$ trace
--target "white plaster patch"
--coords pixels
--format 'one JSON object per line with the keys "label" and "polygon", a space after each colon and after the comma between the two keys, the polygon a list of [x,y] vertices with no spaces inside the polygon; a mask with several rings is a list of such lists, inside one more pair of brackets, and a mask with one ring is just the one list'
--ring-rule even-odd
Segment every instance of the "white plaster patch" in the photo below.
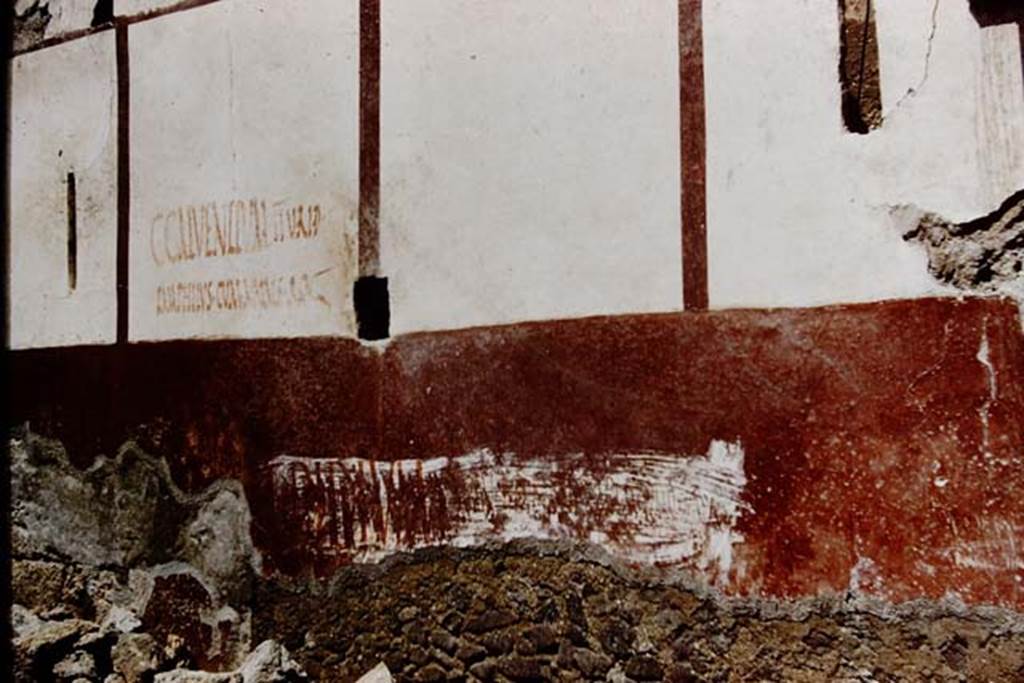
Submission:
{"label": "white plaster patch", "polygon": [[990,416],[992,403],[998,399],[998,389],[997,372],[991,360],[987,325],[986,321],[976,358],[984,368],[988,387],[988,396],[978,411],[982,426],[982,442],[983,452],[986,458],[992,458],[990,446]]}
{"label": "white plaster patch", "polygon": [[355,335],[351,296],[355,274],[358,191],[358,0],[310,0],[300,3],[226,0],[132,25],[129,34],[131,66],[131,181],[130,338],[293,336],[325,334]]}
{"label": "white plaster patch", "polygon": [[11,88],[9,270],[10,321],[9,344],[16,348],[114,342],[116,322],[116,114],[116,76],[113,32],[106,32],[13,58],[11,69]]}
{"label": "white plaster patch", "polygon": [[681,307],[680,150],[677,3],[673,0],[610,2],[603,0],[526,0],[498,3],[475,0],[419,0],[382,4],[381,153],[381,261],[392,292],[392,328],[395,333],[585,315],[677,310]]}
{"label": "white plaster patch", "polygon": [[[742,445],[713,441],[706,455],[690,456],[646,453],[597,456],[572,454],[551,458],[527,458],[481,450],[458,457],[380,462],[356,458],[340,460],[279,456],[269,463],[276,509],[287,514],[292,510],[306,531],[318,535],[308,541],[328,554],[345,555],[356,561],[375,561],[393,552],[440,543],[461,546],[524,538],[589,540],[633,561],[661,564],[683,564],[700,569],[717,582],[728,581],[734,545],[744,540],[735,527],[747,505],[741,500],[746,482]],[[345,541],[344,523],[352,528],[352,543]]]}

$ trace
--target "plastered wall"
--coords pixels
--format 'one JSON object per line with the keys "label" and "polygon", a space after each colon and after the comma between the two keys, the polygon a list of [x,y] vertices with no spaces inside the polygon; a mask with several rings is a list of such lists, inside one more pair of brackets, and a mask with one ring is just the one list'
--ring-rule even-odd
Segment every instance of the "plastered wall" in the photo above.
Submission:
{"label": "plastered wall", "polygon": [[[703,93],[680,78],[680,4],[669,0],[616,4],[583,0],[503,6],[460,0],[382,4],[379,31],[379,121],[365,129],[358,1],[288,4],[238,0],[195,3],[115,2],[116,29],[88,28],[96,14],[65,2],[13,66],[11,345],[21,347],[114,342],[120,315],[127,339],[356,335],[352,285],[362,273],[389,279],[391,334],[566,317],[683,309],[683,272],[706,276],[710,307],[787,307],[960,293],[930,274],[927,250],[903,238],[924,211],[957,223],[984,215],[1024,184],[1024,101],[1018,25],[980,25],[967,3],[948,0],[884,0],[874,3],[883,122],[866,136],[847,132],[840,113],[840,18],[833,1],[776,1],[752,8],[718,0],[702,4]],[[707,262],[683,263],[683,235],[699,227],[680,218],[691,187],[706,180]],[[706,106],[706,167],[681,171],[680,148],[700,133],[681,124],[680,109],[695,97]],[[67,169],[74,155],[89,155],[87,165],[76,159],[78,285],[69,292]],[[379,200],[369,207],[360,195],[360,164],[372,146],[379,175]],[[359,271],[359,221],[373,220],[378,260],[371,274]],[[124,311],[117,313],[117,221],[128,228]],[[128,109],[128,134],[118,147],[119,106]],[[124,31],[122,62],[115,60],[116,32]],[[127,168],[127,189],[117,182],[119,163]]]}

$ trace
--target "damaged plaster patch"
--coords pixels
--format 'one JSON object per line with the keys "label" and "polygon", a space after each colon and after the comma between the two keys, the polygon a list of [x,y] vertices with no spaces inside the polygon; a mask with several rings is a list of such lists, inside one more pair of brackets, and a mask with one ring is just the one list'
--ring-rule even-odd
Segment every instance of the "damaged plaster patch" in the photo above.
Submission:
{"label": "damaged plaster patch", "polygon": [[71,465],[62,446],[29,433],[22,433],[9,441],[12,493],[12,550],[22,558],[67,561],[96,566],[148,567],[176,560],[190,563],[205,574],[223,595],[239,591],[238,578],[259,572],[260,561],[249,537],[250,512],[244,492],[237,482],[221,481],[195,496],[185,493],[174,484],[165,461],[148,455],[131,443],[122,447],[114,459],[100,458],[84,472]]}
{"label": "damaged plaster patch", "polygon": [[461,547],[522,538],[587,540],[631,559],[654,564],[685,562],[703,571],[711,580],[726,582],[732,567],[732,549],[743,538],[734,527],[746,506],[741,499],[746,482],[742,445],[713,441],[704,456],[650,453],[594,455],[572,454],[546,458],[529,458],[483,450],[452,458],[382,462],[360,459],[315,459],[280,456],[269,462],[276,510],[306,532],[310,545],[324,555],[355,561],[374,561],[394,552],[443,543]]}
{"label": "damaged plaster patch", "polygon": [[1024,188],[1010,196],[994,211],[979,218],[960,223],[950,221],[938,215],[910,206],[895,207],[894,212],[900,222],[911,227],[902,235],[906,241],[919,243],[925,248],[929,261],[929,271],[937,280],[961,290],[976,293],[1007,293],[1020,299],[1024,297]]}
{"label": "damaged plaster patch", "polygon": [[12,554],[15,562],[14,591],[17,599],[38,610],[60,603],[72,604],[74,615],[114,631],[130,631],[141,627],[165,640],[180,639],[194,661],[216,667],[237,665],[248,650],[250,639],[248,601],[261,570],[261,560],[250,539],[250,508],[239,482],[223,480],[196,494],[184,493],[174,484],[165,461],[146,454],[129,441],[112,460],[101,457],[86,471],[73,466],[59,443],[41,438],[25,428],[17,430],[7,442],[12,491],[11,512]]}
{"label": "damaged plaster patch", "polygon": [[109,0],[16,0],[11,10],[13,17],[13,50],[17,53],[34,47],[42,41],[63,36],[86,29],[113,18]]}

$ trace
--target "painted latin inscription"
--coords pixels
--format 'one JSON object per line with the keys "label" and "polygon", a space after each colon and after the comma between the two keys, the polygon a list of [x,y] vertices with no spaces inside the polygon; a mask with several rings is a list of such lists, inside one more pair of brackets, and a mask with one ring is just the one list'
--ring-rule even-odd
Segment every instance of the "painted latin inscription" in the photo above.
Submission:
{"label": "painted latin inscription", "polygon": [[[159,269],[262,253],[291,244],[318,242],[323,234],[325,213],[321,205],[251,199],[185,205],[157,213],[149,226],[149,244],[152,261]],[[271,309],[316,303],[330,309],[331,304],[324,292],[331,284],[323,279],[335,268],[327,267],[316,269],[292,269],[285,272],[253,272],[248,268],[242,268],[243,273],[233,276],[189,278],[162,282],[156,286],[155,307],[157,316]]]}

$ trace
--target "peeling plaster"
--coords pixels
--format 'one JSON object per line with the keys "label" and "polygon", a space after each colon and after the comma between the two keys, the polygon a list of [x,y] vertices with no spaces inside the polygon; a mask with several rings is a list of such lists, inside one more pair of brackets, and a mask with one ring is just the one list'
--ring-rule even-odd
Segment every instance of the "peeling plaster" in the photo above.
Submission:
{"label": "peeling plaster", "polygon": [[928,268],[934,279],[963,291],[982,294],[1003,293],[1024,301],[1024,188],[1010,195],[997,207],[983,216],[962,222],[953,222],[937,214],[912,206],[898,206],[891,209],[895,221],[904,231],[904,241],[922,244],[929,259]]}

